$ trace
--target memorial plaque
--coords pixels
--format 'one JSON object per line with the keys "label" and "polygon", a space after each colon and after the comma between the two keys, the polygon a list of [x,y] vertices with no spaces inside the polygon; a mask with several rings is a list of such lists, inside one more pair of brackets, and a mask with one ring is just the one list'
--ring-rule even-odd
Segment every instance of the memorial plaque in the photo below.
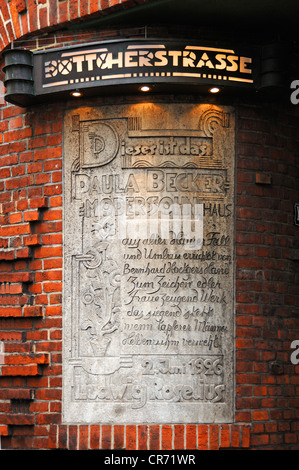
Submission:
{"label": "memorial plaque", "polygon": [[234,414],[234,231],[235,128],[233,108],[210,105],[137,103],[132,105],[107,106],[74,110],[67,113],[64,124],[64,248],[63,369],[63,419],[65,423],[160,423],[217,423],[232,422]]}

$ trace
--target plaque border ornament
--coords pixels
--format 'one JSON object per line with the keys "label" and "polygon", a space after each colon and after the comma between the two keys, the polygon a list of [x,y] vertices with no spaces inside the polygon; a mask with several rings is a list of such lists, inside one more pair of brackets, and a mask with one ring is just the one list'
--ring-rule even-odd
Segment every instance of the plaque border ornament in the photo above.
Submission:
{"label": "plaque border ornament", "polygon": [[[234,267],[234,189],[235,167],[234,108],[185,103],[173,104],[138,103],[133,105],[114,105],[66,111],[64,123],[64,262],[63,297],[63,423],[135,424],[142,423],[231,423],[234,419],[234,327],[235,278]],[[191,194],[199,199],[207,222],[201,248],[180,248],[181,235],[171,240],[139,238],[136,224],[133,233],[135,239],[125,238],[127,226],[121,224],[124,206],[130,222],[136,223],[137,211],[131,215],[127,201],[148,199],[156,201],[158,190],[165,209],[172,196],[183,201]],[[165,276],[165,269],[171,267],[185,273]],[[161,318],[162,302],[169,313]],[[116,212],[110,211],[112,199],[118,208]],[[220,220],[223,228],[216,226]],[[147,225],[141,218],[141,225]]]}

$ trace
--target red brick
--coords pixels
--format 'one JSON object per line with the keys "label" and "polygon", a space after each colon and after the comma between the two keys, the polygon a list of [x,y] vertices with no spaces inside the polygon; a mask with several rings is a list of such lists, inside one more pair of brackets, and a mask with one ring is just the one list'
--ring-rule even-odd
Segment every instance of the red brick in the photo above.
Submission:
{"label": "red brick", "polygon": [[19,389],[8,389],[0,390],[0,395],[1,399],[6,398],[4,399],[17,400],[33,400],[34,398],[34,390],[26,388],[24,389],[17,388]]}
{"label": "red brick", "polygon": [[[242,440],[241,445],[242,443],[242,448],[245,447],[250,447],[250,426],[242,426],[241,431],[242,435],[241,440]],[[242,418],[238,420],[241,421],[246,421],[246,419],[242,419]],[[248,420],[249,422],[249,419]]]}
{"label": "red brick", "polygon": [[68,21],[68,2],[64,1],[66,2],[59,2],[58,5],[58,10],[59,14],[60,22],[63,23]]}
{"label": "red brick", "polygon": [[7,156],[4,156],[0,158],[0,167],[5,167],[11,165],[17,164],[18,162],[18,156],[16,155],[11,155]]}
{"label": "red brick", "polygon": [[16,142],[16,141],[25,139],[31,136],[32,134],[32,130],[29,126],[28,128],[23,128],[22,130],[18,129],[19,130],[8,131],[4,133],[4,141],[7,142]]}
{"label": "red brick", "polygon": [[41,185],[46,184],[51,182],[51,176],[52,175],[43,173],[44,174],[37,174],[35,175],[34,184],[39,185]]}
{"label": "red brick", "polygon": [[269,415],[268,411],[264,411],[262,410],[260,411],[254,411],[253,414],[253,420],[267,420],[269,419]]}
{"label": "red brick", "polygon": [[185,425],[186,429],[186,449],[197,449],[197,442],[196,425],[189,424],[191,425]]}
{"label": "red brick", "polygon": [[46,258],[57,257],[61,257],[62,253],[62,248],[60,247],[43,247],[43,246],[35,249],[35,257],[38,258]]}
{"label": "red brick", "polygon": [[99,1],[97,0],[90,0],[90,13],[93,13],[98,12],[99,6]]}
{"label": "red brick", "polygon": [[96,450],[100,448],[100,426],[98,425],[91,425],[90,428],[90,449],[92,450]]}
{"label": "red brick", "polygon": [[34,235],[24,236],[23,241],[24,239],[24,244],[29,246],[34,245],[41,245],[41,236],[37,234],[32,234]]}
{"label": "red brick", "polygon": [[4,251],[1,250],[0,253],[0,261],[3,260],[11,260],[15,259],[15,252],[14,250]]}
{"label": "red brick", "polygon": [[240,444],[240,427],[237,425],[232,425],[231,428],[231,447],[233,447],[238,448]]}
{"label": "red brick", "polygon": [[35,161],[42,160],[54,159],[60,157],[61,157],[62,152],[60,147],[54,148],[55,147],[51,147],[47,148],[44,148],[35,150],[34,153],[34,159]]}
{"label": "red brick", "polygon": [[28,208],[28,200],[22,199],[24,200],[17,201],[16,205],[16,209],[20,211],[22,211]]}
{"label": "red brick", "polygon": [[44,193],[46,196],[50,196],[57,195],[61,194],[62,190],[62,185],[57,183],[53,185],[44,186],[46,187],[44,189]]}
{"label": "red brick", "polygon": [[112,430],[110,425],[103,425],[102,428],[101,449],[111,449],[111,434]]}
{"label": "red brick", "polygon": [[85,426],[79,426],[79,446],[80,450],[88,450],[89,448],[89,426]]}
{"label": "red brick", "polygon": [[0,170],[0,178],[3,179],[9,178],[11,175],[11,169],[9,168],[2,168],[4,169]]}
{"label": "red brick", "polygon": [[25,13],[27,9],[26,2],[25,0],[16,0],[15,2],[16,8],[19,14]]}
{"label": "red brick", "polygon": [[58,234],[54,233],[54,234],[47,235],[43,235],[43,241],[44,245],[58,245],[62,244],[63,238],[62,239],[62,234]]}
{"label": "red brick", "polygon": [[138,450],[147,450],[148,444],[148,426],[146,425],[138,425],[138,430],[137,428],[138,436]]}
{"label": "red brick", "polygon": [[42,281],[58,280],[62,280],[62,270],[57,270],[53,271],[45,271],[37,272],[35,275],[35,279],[37,282]]}
{"label": "red brick", "polygon": [[45,214],[43,219],[44,221],[57,220],[61,220],[62,218],[62,210],[60,209],[49,209]]}
{"label": "red brick", "polygon": [[0,436],[8,436],[8,426],[6,425],[0,425]]}
{"label": "red brick", "polygon": [[40,375],[41,371],[38,365],[23,365],[21,366],[2,366],[2,376],[33,376]]}
{"label": "red brick", "polygon": [[220,448],[226,448],[230,447],[230,426],[228,425],[221,425],[220,432]]}
{"label": "red brick", "polygon": [[173,434],[172,427],[173,426],[168,425],[164,425],[162,426],[161,435],[161,449],[164,450],[170,450],[173,448],[172,439]]}
{"label": "red brick", "polygon": [[269,442],[269,435],[267,434],[252,434],[251,441],[252,446],[260,448],[259,447],[267,445]]}
{"label": "red brick", "polygon": [[23,426],[34,425],[35,420],[34,419],[34,415],[22,414],[10,414],[6,416],[5,417],[5,424],[12,425]]}
{"label": "red brick", "polygon": [[26,171],[26,169],[25,165],[17,165],[19,166],[12,167],[11,172],[11,176],[21,176],[25,175]]}
{"label": "red brick", "polygon": [[0,341],[15,341],[20,342],[22,339],[22,332],[18,331],[0,331]]}
{"label": "red brick", "polygon": [[126,428],[122,425],[114,425],[114,449],[118,449],[120,450],[124,448],[125,429]]}
{"label": "red brick", "polygon": [[8,239],[4,238],[0,238],[0,247],[3,248],[7,248],[8,246]]}
{"label": "red brick", "polygon": [[[49,24],[50,26],[54,25],[58,23],[58,6],[56,1],[54,0],[49,0]],[[60,17],[60,21],[62,20]]]}
{"label": "red brick", "polygon": [[44,171],[49,171],[58,170],[62,169],[62,161],[61,159],[57,160],[58,159],[52,159],[54,160],[49,160],[44,162]]}
{"label": "red brick", "polygon": [[11,354],[7,356],[5,363],[6,365],[11,364],[9,365],[16,364],[24,365],[27,364],[48,364],[49,362],[49,358],[48,354]]}
{"label": "red brick", "polygon": [[[39,389],[37,390],[36,391],[36,399],[41,400],[57,400],[61,399],[61,392],[60,390],[52,389]],[[48,418],[51,419],[51,417]]]}
{"label": "red brick", "polygon": [[42,307],[40,306],[25,306],[24,309],[24,316],[27,317],[38,317],[42,316],[43,312],[42,311]]}
{"label": "red brick", "polygon": [[153,425],[149,426],[149,449],[152,450],[159,450],[160,448],[160,429],[158,425]]}
{"label": "red brick", "polygon": [[0,294],[17,294],[22,293],[23,289],[23,287],[21,283],[4,283],[0,285]]}
{"label": "red brick", "polygon": [[17,249],[15,253],[16,257],[17,258],[19,259],[24,258],[28,258],[32,255],[31,254],[30,248],[20,248],[22,249]]}
{"label": "red brick", "polygon": [[45,293],[54,292],[61,292],[62,290],[62,283],[60,282],[48,282],[43,284],[43,288]]}
{"label": "red brick", "polygon": [[71,21],[77,18],[78,18],[78,0],[73,0],[69,6],[69,10],[70,18]]}
{"label": "red brick", "polygon": [[13,236],[18,235],[27,234],[31,233],[31,229],[29,224],[19,224],[21,225],[7,226],[0,226],[0,235],[3,236]]}
{"label": "red brick", "polygon": [[29,211],[24,212],[24,220],[25,222],[32,221],[38,221],[39,219],[39,211],[36,209],[37,210]]}
{"label": "red brick", "polygon": [[209,445],[209,450],[218,450],[219,448],[219,426],[217,425],[210,425],[209,428],[209,441],[208,447]]}
{"label": "red brick", "polygon": [[[9,202],[7,203],[3,203],[2,206],[2,214],[14,212],[15,210],[15,203],[13,202]],[[8,220],[6,215],[5,218],[2,223],[2,225],[5,225],[9,223],[9,218]],[[4,227],[3,226],[2,231],[4,231]],[[17,215],[17,219],[18,221],[18,217]]]}
{"label": "red brick", "polygon": [[46,259],[43,261],[44,265],[44,269],[58,269],[62,267],[62,259],[60,258],[54,258],[52,259]]}
{"label": "red brick", "polygon": [[62,197],[60,196],[54,196],[52,197],[51,198],[51,205],[52,209],[54,207],[61,207],[62,205]]}
{"label": "red brick", "polygon": [[47,147],[52,146],[57,146],[61,144],[62,140],[62,135],[60,134],[51,134],[53,135],[48,135],[46,138],[46,145]]}
{"label": "red brick", "polygon": [[[69,441],[68,449],[71,450],[77,450],[78,442],[78,426],[74,425],[70,425],[68,429],[68,443]],[[91,435],[91,439],[92,441],[92,437]]]}
{"label": "red brick", "polygon": [[30,202],[30,207],[31,209],[38,208],[48,208],[49,203],[48,198],[44,197],[38,197],[30,199],[29,204]]}
{"label": "red brick", "polygon": [[30,22],[29,27],[30,31],[34,31],[36,30],[38,26],[37,17],[37,6],[34,0],[28,0],[27,8],[28,8],[29,24]]}
{"label": "red brick", "polygon": [[132,425],[128,425],[127,427],[126,425],[126,450],[136,450],[136,426]]}
{"label": "red brick", "polygon": [[22,315],[22,308],[20,307],[1,307],[0,312],[0,318],[3,317],[21,317]]}
{"label": "red brick", "polygon": [[[67,426],[63,425],[58,427],[58,448],[61,449],[66,449],[68,448],[67,444],[68,436],[67,430]],[[56,435],[55,436],[56,438]]]}
{"label": "red brick", "polygon": [[198,449],[201,450],[208,450],[208,426],[206,425],[199,425],[198,428]]}
{"label": "red brick", "polygon": [[22,33],[21,30],[19,20],[19,13],[14,2],[11,2],[10,5],[10,9],[13,26],[13,37],[18,36],[16,37],[20,37]]}
{"label": "red brick", "polygon": [[175,425],[174,428],[174,449],[180,450],[185,448],[185,426],[183,425]]}
{"label": "red brick", "polygon": [[54,221],[52,222],[43,222],[38,224],[35,228],[35,232],[43,234],[41,233],[47,234],[55,232],[61,232],[62,230],[62,222],[60,221]]}

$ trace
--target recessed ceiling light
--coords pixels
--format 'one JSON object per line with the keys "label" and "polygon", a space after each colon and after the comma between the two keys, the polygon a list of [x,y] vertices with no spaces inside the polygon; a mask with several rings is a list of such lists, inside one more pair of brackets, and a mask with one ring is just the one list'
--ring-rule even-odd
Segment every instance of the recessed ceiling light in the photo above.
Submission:
{"label": "recessed ceiling light", "polygon": [[151,88],[147,85],[144,85],[140,87],[140,89],[142,92],[146,92],[150,91]]}
{"label": "recessed ceiling light", "polygon": [[221,89],[217,87],[213,87],[209,89],[209,92],[212,93],[218,93],[220,90]]}
{"label": "recessed ceiling light", "polygon": [[75,90],[71,92],[71,95],[74,97],[81,97],[82,95],[82,94],[79,90]]}

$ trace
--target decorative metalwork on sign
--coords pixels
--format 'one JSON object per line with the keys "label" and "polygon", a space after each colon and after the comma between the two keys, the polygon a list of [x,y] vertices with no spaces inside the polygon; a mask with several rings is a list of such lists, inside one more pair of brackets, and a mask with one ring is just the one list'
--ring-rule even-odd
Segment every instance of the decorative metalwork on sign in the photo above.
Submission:
{"label": "decorative metalwork on sign", "polygon": [[156,41],[140,41],[116,41],[52,52],[36,55],[38,62],[35,73],[38,93],[47,93],[51,90],[67,87],[73,88],[77,86],[86,87],[109,85],[110,83],[155,82],[183,82],[208,83],[221,82],[226,85],[239,84],[253,85],[253,59],[236,53],[233,49],[227,49],[190,44],[186,42]]}

